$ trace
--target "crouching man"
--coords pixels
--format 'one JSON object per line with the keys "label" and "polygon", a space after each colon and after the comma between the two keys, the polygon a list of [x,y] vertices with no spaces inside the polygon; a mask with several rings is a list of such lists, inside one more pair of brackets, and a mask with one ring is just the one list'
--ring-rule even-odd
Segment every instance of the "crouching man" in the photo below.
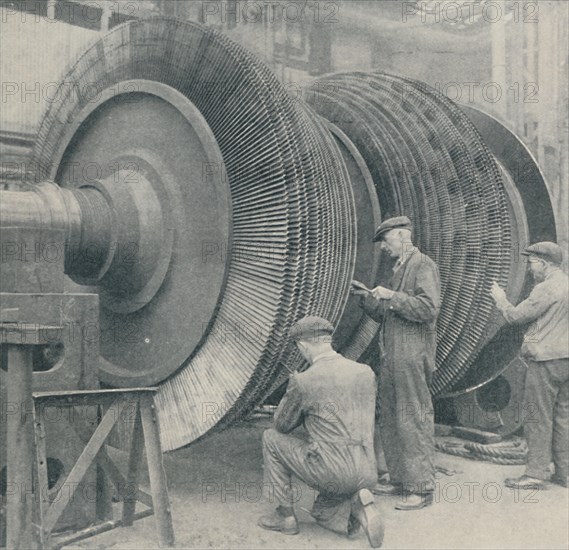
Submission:
{"label": "crouching man", "polygon": [[[265,483],[272,487],[278,507],[273,514],[261,517],[258,523],[260,527],[288,534],[297,534],[299,529],[293,506],[292,474],[319,492],[311,513],[321,526],[345,535],[352,535],[362,526],[372,547],[379,547],[383,539],[383,524],[370,489],[378,481],[374,452],[375,376],[369,367],[344,358],[331,347],[333,327],[327,320],[317,317],[304,317],[291,328],[291,337],[311,367],[305,372],[292,374],[286,393],[275,412],[275,429],[268,429],[263,436],[263,450]],[[288,434],[303,423],[308,437],[302,438]]]}

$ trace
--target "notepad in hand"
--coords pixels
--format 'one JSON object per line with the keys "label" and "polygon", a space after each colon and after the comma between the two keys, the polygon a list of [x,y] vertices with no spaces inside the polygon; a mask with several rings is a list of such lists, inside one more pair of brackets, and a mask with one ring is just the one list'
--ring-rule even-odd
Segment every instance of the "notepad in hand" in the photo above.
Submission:
{"label": "notepad in hand", "polygon": [[351,289],[354,291],[364,291],[370,293],[373,291],[365,286],[367,285],[355,280],[352,280],[351,285]]}

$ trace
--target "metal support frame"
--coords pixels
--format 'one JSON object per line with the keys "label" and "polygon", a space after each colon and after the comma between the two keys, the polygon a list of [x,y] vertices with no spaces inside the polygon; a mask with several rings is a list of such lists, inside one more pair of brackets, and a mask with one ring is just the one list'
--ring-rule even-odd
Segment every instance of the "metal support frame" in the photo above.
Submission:
{"label": "metal support frame", "polygon": [[[29,550],[35,548],[36,535],[32,518],[32,502],[33,482],[31,460],[33,454],[32,431],[31,423],[33,362],[32,357],[32,346],[52,341],[61,327],[56,326],[36,325],[29,327],[24,324],[0,323],[0,340],[7,348],[7,394],[11,402],[7,405],[7,461],[7,485],[10,489],[6,496],[6,547],[12,550]],[[45,464],[47,477],[47,461]]]}
{"label": "metal support frame", "polygon": [[[36,454],[36,488],[39,541],[42,549],[57,549],[69,544],[121,526],[131,526],[134,521],[155,514],[160,547],[173,547],[174,537],[171,514],[159,435],[158,422],[153,401],[156,388],[134,388],[136,389],[33,392],[33,407]],[[71,407],[76,406],[101,406],[105,411],[97,428],[86,443],[81,455],[63,482],[69,489],[60,497],[51,502],[47,493],[48,480],[47,475],[46,445],[43,412],[46,407]],[[115,486],[119,498],[123,501],[122,518],[101,523],[63,537],[51,534],[58,519],[73,496],[80,481],[93,463],[101,467]],[[106,452],[106,441],[116,423],[125,420],[125,411],[130,406],[134,406],[134,426],[127,473],[125,477]],[[145,449],[151,489],[151,495],[139,489],[139,469],[143,449]],[[149,509],[135,513],[136,502],[144,503]],[[82,439],[81,433],[76,434]]]}
{"label": "metal support frame", "polygon": [[28,408],[31,400],[32,386],[32,358],[31,347],[11,344],[8,347],[8,367],[9,373],[7,386],[8,394],[12,403],[16,407],[15,414],[10,414],[7,419],[7,486],[13,489],[7,492],[6,505],[6,547],[14,550],[34,548],[31,543],[33,536],[31,529],[31,501],[29,493],[32,488],[32,473],[29,461],[32,448],[31,444]]}

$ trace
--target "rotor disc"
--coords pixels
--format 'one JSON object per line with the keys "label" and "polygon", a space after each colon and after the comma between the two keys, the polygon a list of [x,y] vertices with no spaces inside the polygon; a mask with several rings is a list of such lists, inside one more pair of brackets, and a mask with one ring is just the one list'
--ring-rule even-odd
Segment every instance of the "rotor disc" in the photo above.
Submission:
{"label": "rotor disc", "polygon": [[[508,223],[507,206],[500,169],[470,121],[453,103],[422,83],[384,74],[359,72],[332,75],[318,79],[308,91],[306,99],[322,116],[340,128],[353,142],[364,158],[374,181],[383,216],[407,215],[413,223],[415,244],[437,262],[441,276],[442,305],[437,327],[437,369],[433,383],[435,395],[448,387],[469,368],[485,337],[484,327],[493,314],[493,303],[488,292],[493,279],[505,286],[510,268],[510,227]],[[377,284],[386,283],[390,274],[391,262],[381,256]],[[362,325],[360,335],[361,345],[354,351],[361,354],[376,332]]]}
{"label": "rotor disc", "polygon": [[[270,71],[249,52],[211,29],[194,23],[159,18],[127,23],[112,30],[81,57],[64,79],[82,89],[90,82],[101,83],[103,91],[115,89],[114,98],[101,94],[94,105],[79,93],[51,106],[41,126],[33,157],[39,166],[53,165],[52,175],[62,185],[72,185],[72,177],[61,164],[61,158],[80,164],[81,173],[89,163],[103,164],[117,160],[138,158],[145,178],[170,209],[161,206],[166,226],[174,230],[172,253],[160,288],[143,287],[146,303],[136,311],[120,312],[102,299],[102,323],[123,326],[141,317],[145,321],[140,347],[127,341],[102,347],[101,378],[118,386],[161,382],[157,398],[163,444],[166,451],[186,444],[250,410],[287,372],[303,367],[301,356],[288,341],[288,328],[303,315],[321,315],[336,325],[346,301],[354,267],[356,228],[354,205],[346,167],[330,135],[316,115],[293,100]],[[215,262],[196,263],[197,243],[202,244],[209,227],[213,231],[207,240],[227,249],[225,256],[218,251]],[[221,176],[205,183],[202,179],[204,165],[217,162]],[[139,83],[144,82],[169,91],[184,104],[176,105],[166,92],[158,94]],[[193,132],[202,148],[199,155],[187,151]],[[192,225],[202,219],[204,232],[193,232]],[[198,119],[203,121],[203,133],[195,128]],[[195,307],[197,298],[207,301],[205,306]],[[202,133],[215,141],[213,149]]]}
{"label": "rotor disc", "polygon": [[[522,140],[495,118],[473,107],[461,105],[462,109],[480,133],[502,170],[509,210],[509,216],[512,232],[512,247],[510,275],[507,285],[508,299],[513,303],[517,303],[529,294],[534,284],[526,269],[526,263],[520,253],[527,244],[543,241],[556,241],[555,218],[546,182],[537,162]],[[502,317],[498,315],[489,322],[488,336],[483,348],[473,362],[471,367],[445,391],[444,397],[456,396],[479,388],[502,375],[518,355],[522,341],[522,334],[518,327],[511,325],[505,325]],[[514,369],[508,376],[513,379],[518,371]]]}

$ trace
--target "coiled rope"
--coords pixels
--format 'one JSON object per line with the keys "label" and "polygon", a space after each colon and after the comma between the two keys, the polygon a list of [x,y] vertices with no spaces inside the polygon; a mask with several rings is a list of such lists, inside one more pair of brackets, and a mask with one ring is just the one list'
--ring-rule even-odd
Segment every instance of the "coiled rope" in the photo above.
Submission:
{"label": "coiled rope", "polygon": [[475,460],[481,460],[503,465],[522,465],[526,463],[527,457],[527,445],[524,439],[516,437],[502,442],[491,444],[483,444],[471,442],[445,441],[441,438],[437,438],[435,446],[437,451],[452,455]]}

